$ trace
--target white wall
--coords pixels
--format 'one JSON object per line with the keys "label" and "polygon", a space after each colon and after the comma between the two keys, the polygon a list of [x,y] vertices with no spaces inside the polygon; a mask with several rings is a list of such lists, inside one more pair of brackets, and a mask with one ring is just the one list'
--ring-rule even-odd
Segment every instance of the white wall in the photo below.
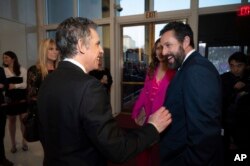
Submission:
{"label": "white wall", "polygon": [[18,57],[19,62],[22,66],[27,67],[27,55],[26,48],[27,48],[26,44],[26,40],[25,25],[11,21],[3,19],[0,18],[0,56],[1,54],[0,61],[2,67],[2,56],[4,52],[9,50],[15,52]]}
{"label": "white wall", "polygon": [[2,53],[8,50],[14,51],[17,55],[21,65],[27,68],[34,64],[37,58],[37,32],[36,21],[35,0],[0,0],[0,66],[2,66]]}

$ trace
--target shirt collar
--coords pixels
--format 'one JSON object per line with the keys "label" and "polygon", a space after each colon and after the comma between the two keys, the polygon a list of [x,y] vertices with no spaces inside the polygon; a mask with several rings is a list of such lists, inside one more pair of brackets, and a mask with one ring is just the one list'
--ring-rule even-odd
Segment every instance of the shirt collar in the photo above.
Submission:
{"label": "shirt collar", "polygon": [[184,59],[183,63],[182,64],[186,61],[186,59],[196,50],[194,49],[189,52],[187,54]]}
{"label": "shirt collar", "polygon": [[[182,64],[183,66],[183,64],[186,60],[195,50],[196,49],[193,49],[189,52],[188,52],[183,61]],[[181,67],[180,67],[176,70],[180,70]]]}
{"label": "shirt collar", "polygon": [[85,73],[87,73],[86,70],[82,64],[81,64],[77,61],[71,58],[66,58],[62,61],[67,61],[72,63],[81,68],[84,72]]}

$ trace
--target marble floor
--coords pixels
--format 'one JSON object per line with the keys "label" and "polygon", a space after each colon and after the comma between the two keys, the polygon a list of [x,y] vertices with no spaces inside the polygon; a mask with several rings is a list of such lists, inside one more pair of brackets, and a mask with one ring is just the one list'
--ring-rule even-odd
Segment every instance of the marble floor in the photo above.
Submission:
{"label": "marble floor", "polygon": [[8,128],[8,121],[6,122],[5,137],[5,147],[6,155],[7,159],[8,159],[14,163],[14,166],[42,166],[43,156],[43,151],[40,142],[28,143],[29,149],[28,151],[23,151],[22,148],[22,139],[19,120],[17,120],[16,140],[17,144],[17,152],[13,154],[13,153],[10,152],[11,146],[10,138]]}

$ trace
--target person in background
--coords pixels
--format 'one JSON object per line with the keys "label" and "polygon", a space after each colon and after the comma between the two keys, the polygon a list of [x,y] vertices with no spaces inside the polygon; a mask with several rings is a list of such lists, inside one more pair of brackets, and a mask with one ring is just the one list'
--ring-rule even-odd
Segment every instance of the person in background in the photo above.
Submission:
{"label": "person in background", "polygon": [[[26,97],[27,77],[27,70],[19,64],[18,59],[15,53],[11,51],[6,51],[8,52],[3,53],[3,64],[5,73],[7,80],[8,86],[6,91],[5,96],[8,100],[7,112],[9,123],[9,130],[11,141],[12,146],[11,151],[12,153],[16,153],[17,149],[16,144],[15,134],[16,136],[16,116],[19,115],[19,117],[22,135],[24,131],[24,126],[22,122],[22,120],[25,115],[27,111]],[[22,148],[23,152],[28,150],[28,146],[25,139],[23,137],[22,142]]]}
{"label": "person in background", "polygon": [[39,46],[38,58],[36,63],[37,64],[32,66],[28,69],[27,78],[27,89],[28,109],[36,112],[37,110],[37,102],[36,104],[37,99],[38,91],[42,82],[48,74],[55,70],[58,64],[59,60],[59,52],[53,39],[46,39],[42,40]]}
{"label": "person in background", "polygon": [[4,99],[3,92],[6,85],[6,77],[4,71],[2,67],[0,67],[0,166],[13,166],[14,164],[6,158],[5,154],[4,141],[5,131],[6,119],[6,115],[5,108],[6,104],[4,103]]}
{"label": "person in background", "polygon": [[102,70],[104,71],[104,76],[105,74],[107,76],[107,80],[106,78],[104,79],[106,90],[107,88],[108,93],[110,93],[112,84],[113,82],[112,76],[110,72],[110,69],[106,67]]}
{"label": "person in background", "polygon": [[[246,69],[247,65],[247,57],[244,53],[240,52],[235,52],[229,57],[228,62],[231,71],[225,73],[221,75],[222,83],[222,99],[223,103],[222,112],[222,121],[224,129],[224,133],[225,152],[227,156],[230,150],[239,149],[236,142],[239,136],[243,137],[240,139],[247,139],[246,135],[250,133],[246,130],[241,133],[245,133],[245,136],[243,136],[239,132],[245,128],[244,126],[246,125],[248,120],[244,122],[245,124],[239,128],[237,127],[239,123],[237,123],[237,117],[241,117],[243,118],[238,119],[240,123],[244,121],[243,119],[249,117],[249,115],[243,117],[239,113],[246,110],[243,106],[238,104],[245,99],[242,98],[247,96],[250,92],[250,76]],[[238,143],[242,143],[247,141],[241,140],[243,141],[238,141]],[[236,109],[241,108],[240,111]]]}
{"label": "person in background", "polygon": [[216,166],[223,165],[222,141],[221,130],[221,82],[219,73],[211,62],[196,51],[195,52],[194,45],[193,32],[190,26],[181,22],[170,22],[160,31],[161,39],[161,44],[163,47],[163,56],[167,57],[168,67],[170,68],[178,70],[175,75],[168,88],[165,100],[164,105],[171,112],[173,120],[170,126],[162,135],[160,143],[160,150],[161,166]]}
{"label": "person in background", "polygon": [[86,18],[78,17],[70,17],[59,24],[56,33],[56,43],[61,55],[62,60],[59,64],[57,69],[45,78],[39,90],[38,97],[38,110],[40,138],[44,152],[44,166],[53,166],[57,165],[64,166],[73,166],[77,165],[92,166],[102,166],[107,165],[108,160],[115,162],[123,162],[158,141],[159,135],[171,122],[171,114],[163,107],[150,116],[148,123],[141,128],[133,130],[128,133],[119,128],[112,114],[111,107],[108,96],[102,84],[96,79],[88,74],[92,70],[99,68],[100,58],[103,58],[103,50],[100,44],[100,40],[96,30],[97,26],[94,22]]}
{"label": "person in background", "polygon": [[[143,88],[141,91],[139,96],[134,105],[132,113],[132,117],[138,125],[144,125],[147,121],[150,115],[160,108],[163,104],[167,88],[175,73],[175,70],[168,69],[166,61],[166,58],[162,56],[162,47],[160,42],[160,38],[155,41],[151,56],[152,60],[149,66],[149,69],[147,73]],[[158,150],[158,146],[154,146],[147,149],[137,156],[136,161],[136,166],[150,166],[159,165],[155,163],[160,159],[156,159],[152,156],[159,156],[153,154]]]}
{"label": "person in background", "polygon": [[247,58],[245,54],[241,52],[235,52],[229,57],[228,62],[230,69],[230,71],[225,73],[221,75],[223,92],[223,112],[227,112],[232,102],[233,104],[237,96],[243,93],[249,92],[250,87],[249,86],[249,74],[248,74],[246,69],[247,65]]}
{"label": "person in background", "polygon": [[95,77],[97,79],[103,84],[106,89],[107,93],[110,94],[111,87],[113,82],[112,75],[111,77],[110,70],[108,68],[104,68],[104,69],[93,70],[89,72],[89,75],[91,75]]}

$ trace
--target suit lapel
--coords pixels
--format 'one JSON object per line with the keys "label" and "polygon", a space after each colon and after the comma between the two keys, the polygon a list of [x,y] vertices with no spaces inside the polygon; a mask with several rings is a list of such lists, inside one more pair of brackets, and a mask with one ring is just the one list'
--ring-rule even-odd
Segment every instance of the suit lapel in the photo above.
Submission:
{"label": "suit lapel", "polygon": [[196,51],[194,51],[184,62],[181,66],[179,70],[182,70],[185,66],[189,64],[192,59],[197,55]]}
{"label": "suit lapel", "polygon": [[166,92],[165,103],[166,103],[168,96],[171,96],[171,93],[175,93],[172,91],[175,91],[176,90],[174,86],[180,83],[179,82],[179,81],[183,81],[185,80],[181,79],[180,78],[185,67],[187,67],[190,63],[193,58],[197,55],[195,50],[184,62],[177,71],[174,77],[170,83],[168,88]]}

